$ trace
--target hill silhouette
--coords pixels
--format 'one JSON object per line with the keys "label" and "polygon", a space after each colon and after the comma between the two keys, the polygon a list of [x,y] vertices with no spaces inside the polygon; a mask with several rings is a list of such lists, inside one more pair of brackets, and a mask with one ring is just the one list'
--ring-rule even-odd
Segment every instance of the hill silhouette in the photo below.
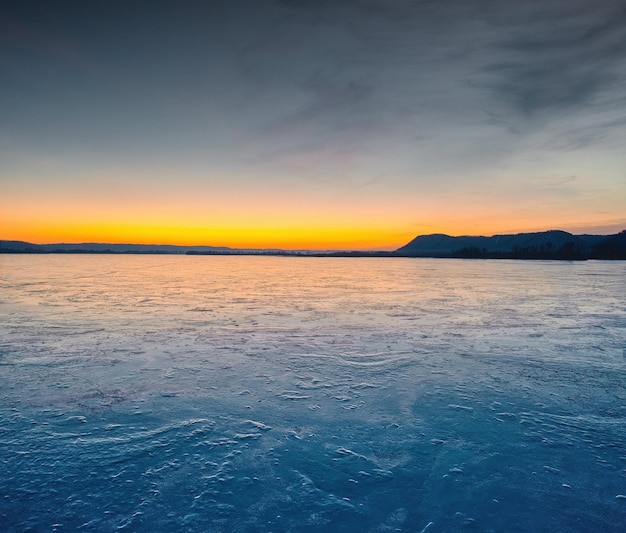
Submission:
{"label": "hill silhouette", "polygon": [[231,249],[226,247],[198,246],[159,245],[147,244],[123,244],[101,243],[62,243],[38,245],[22,241],[12,241],[2,240],[0,243],[0,253],[88,253],[131,254],[185,254],[193,250],[199,252],[227,253]]}
{"label": "hill silhouette", "polygon": [[495,235],[490,237],[480,236],[466,236],[454,237],[443,234],[420,235],[396,251],[399,255],[414,257],[497,258],[522,259],[566,259],[570,260],[585,259],[626,259],[626,230],[614,235],[576,235],[560,230],[552,230],[543,232]]}

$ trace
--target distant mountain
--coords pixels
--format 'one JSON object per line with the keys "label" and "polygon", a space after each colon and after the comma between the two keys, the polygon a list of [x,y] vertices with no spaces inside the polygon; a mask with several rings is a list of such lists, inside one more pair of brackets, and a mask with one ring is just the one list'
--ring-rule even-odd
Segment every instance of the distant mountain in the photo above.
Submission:
{"label": "distant mountain", "polygon": [[22,241],[0,240],[0,253],[42,253],[43,251],[40,245],[37,245]]}
{"label": "distant mountain", "polygon": [[21,241],[12,241],[2,240],[0,243],[0,253],[107,253],[130,254],[186,254],[190,252],[205,253],[226,253],[232,250],[226,247],[194,246],[127,244],[91,243],[81,243],[77,244],[63,243],[41,245],[37,245]]}
{"label": "distant mountain", "polygon": [[626,230],[616,235],[575,235],[561,230],[553,230],[543,232],[497,235],[491,237],[479,236],[467,236],[453,237],[442,234],[437,234],[418,236],[406,245],[395,251],[398,255],[416,257],[499,258],[526,259],[626,259]]}

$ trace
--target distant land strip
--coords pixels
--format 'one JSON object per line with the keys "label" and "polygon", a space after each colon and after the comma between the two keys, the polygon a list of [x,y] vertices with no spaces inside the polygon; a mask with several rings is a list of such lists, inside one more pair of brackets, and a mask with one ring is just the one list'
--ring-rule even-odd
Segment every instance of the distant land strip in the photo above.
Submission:
{"label": "distant land strip", "polygon": [[22,241],[0,240],[0,253],[19,254],[46,254],[53,253],[76,254],[170,254],[203,255],[257,255],[311,257],[410,257],[488,259],[527,259],[580,260],[593,259],[626,260],[626,229],[614,235],[576,235],[560,230],[551,230],[543,232],[496,235],[490,237],[480,236],[464,236],[454,237],[443,234],[421,235],[394,251],[328,251],[261,249],[242,249],[223,247],[134,244],[80,243],[34,244]]}

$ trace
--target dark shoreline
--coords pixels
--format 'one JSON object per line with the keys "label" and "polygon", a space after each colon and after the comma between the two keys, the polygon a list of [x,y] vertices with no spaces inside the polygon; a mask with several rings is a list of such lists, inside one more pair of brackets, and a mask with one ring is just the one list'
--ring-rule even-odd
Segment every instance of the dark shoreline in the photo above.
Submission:
{"label": "dark shoreline", "polygon": [[512,254],[491,254],[487,256],[479,255],[451,254],[432,254],[416,255],[391,252],[251,252],[242,251],[224,252],[165,252],[156,250],[146,251],[83,250],[28,251],[24,250],[0,250],[0,255],[145,255],[164,256],[168,255],[189,256],[241,256],[274,257],[323,258],[404,258],[417,259],[421,258],[444,259],[494,260],[555,261],[561,261],[614,260],[626,260],[626,257],[598,257],[594,256],[584,257],[577,256],[569,257],[523,256]]}

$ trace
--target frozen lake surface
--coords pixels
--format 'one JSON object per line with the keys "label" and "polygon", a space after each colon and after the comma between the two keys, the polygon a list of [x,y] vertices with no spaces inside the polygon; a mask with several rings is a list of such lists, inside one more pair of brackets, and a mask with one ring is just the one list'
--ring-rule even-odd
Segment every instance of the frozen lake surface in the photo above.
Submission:
{"label": "frozen lake surface", "polygon": [[616,532],[626,529],[626,262],[532,262],[468,260],[188,256],[0,255],[0,530],[4,532],[42,531],[239,532],[547,531]]}

